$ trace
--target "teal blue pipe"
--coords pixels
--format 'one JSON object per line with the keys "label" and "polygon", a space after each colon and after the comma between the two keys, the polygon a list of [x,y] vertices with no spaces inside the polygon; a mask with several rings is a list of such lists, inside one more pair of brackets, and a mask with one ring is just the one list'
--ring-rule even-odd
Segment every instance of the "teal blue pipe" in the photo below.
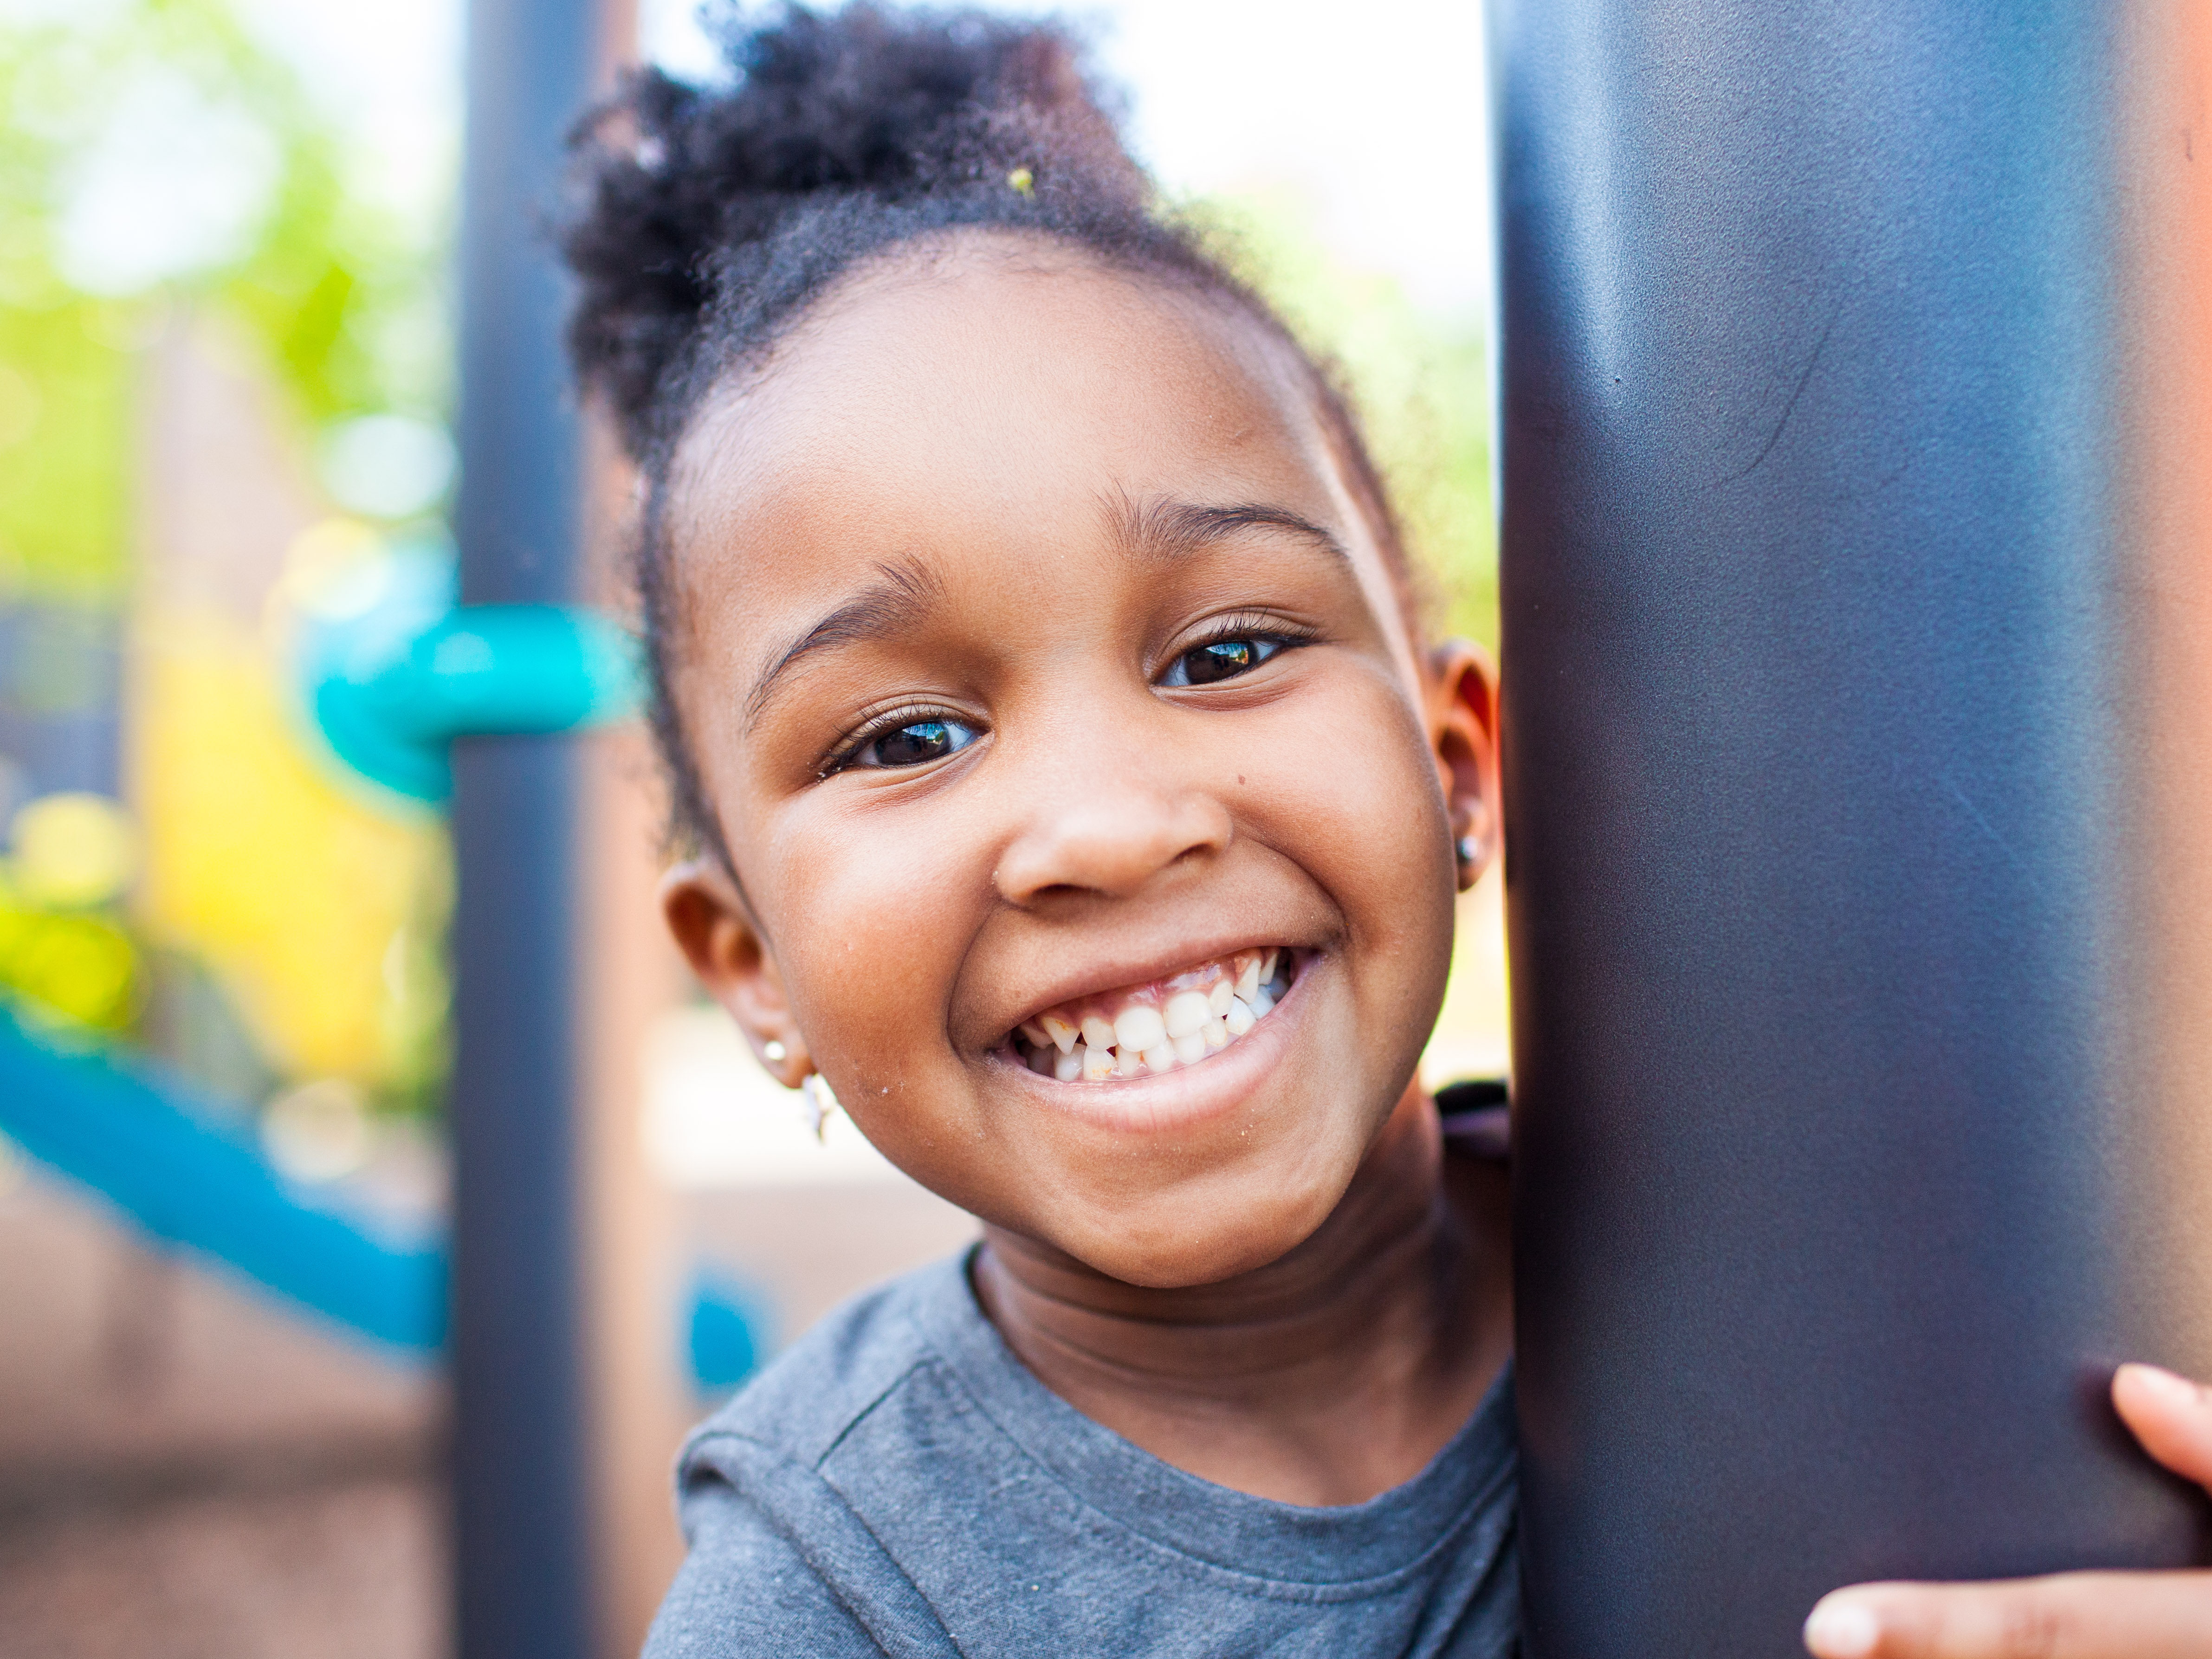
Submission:
{"label": "teal blue pipe", "polygon": [[443,1231],[392,1237],[372,1220],[295,1187],[268,1164],[238,1114],[149,1064],[100,1047],[40,1038],[0,1003],[0,1131],[40,1162],[100,1195],[152,1237],[223,1263],[289,1301],[392,1350],[428,1357],[441,1349],[447,1329],[447,1261]]}
{"label": "teal blue pipe", "polygon": [[[40,1164],[104,1200],[143,1235],[245,1276],[294,1306],[404,1357],[431,1359],[442,1349],[448,1325],[447,1237],[441,1227],[398,1237],[316,1193],[299,1189],[270,1165],[251,1137],[246,1112],[205,1096],[151,1063],[88,1040],[41,1036],[0,1003],[0,1132]],[[702,1395],[726,1393],[746,1380],[770,1350],[772,1322],[758,1291],[721,1270],[702,1266],[692,1276],[683,1319],[687,1368]]]}
{"label": "teal blue pipe", "polygon": [[313,618],[304,631],[300,654],[305,695],[317,726],[337,756],[358,774],[404,797],[427,803],[441,803],[452,793],[448,745],[460,737],[556,733],[617,720],[635,713],[643,702],[643,678],[635,641],[613,620],[592,610],[539,605],[453,606],[450,562],[423,550],[404,550],[393,557],[378,599],[349,615]]}

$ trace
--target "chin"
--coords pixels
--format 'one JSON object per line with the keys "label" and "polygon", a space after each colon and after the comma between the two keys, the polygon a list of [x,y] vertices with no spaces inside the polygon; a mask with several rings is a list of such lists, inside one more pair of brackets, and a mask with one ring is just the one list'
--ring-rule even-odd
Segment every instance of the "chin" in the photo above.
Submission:
{"label": "chin", "polygon": [[1350,1182],[1353,1169],[1348,1164],[1339,1181],[1267,1183],[1266,1199],[1252,1195],[1252,1172],[1243,1172],[1236,1184],[1245,1190],[1231,1197],[1210,1181],[1189,1183],[1196,1191],[1162,1194],[1157,1200],[1103,1218],[1080,1237],[1062,1237],[1054,1243],[1093,1269],[1127,1284],[1153,1290],[1186,1289],[1220,1284],[1270,1266],[1306,1243],[1328,1218]]}

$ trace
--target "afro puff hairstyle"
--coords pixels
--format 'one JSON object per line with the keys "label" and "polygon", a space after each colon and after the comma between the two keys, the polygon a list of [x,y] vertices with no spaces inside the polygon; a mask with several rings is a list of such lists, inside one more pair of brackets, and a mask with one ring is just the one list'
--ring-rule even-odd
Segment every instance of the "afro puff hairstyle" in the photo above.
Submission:
{"label": "afro puff hairstyle", "polygon": [[577,201],[562,231],[562,249],[580,284],[568,335],[579,385],[604,403],[643,480],[644,513],[635,566],[655,734],[671,785],[672,839],[679,848],[729,856],[690,752],[672,689],[672,584],[665,544],[664,500],[672,455],[709,391],[764,351],[845,273],[902,245],[965,228],[1038,235],[1079,248],[1103,264],[1219,301],[1290,347],[1310,371],[1315,406],[1352,489],[1389,554],[1411,616],[1412,582],[1395,523],[1345,397],[1261,299],[1209,254],[1198,231],[1160,211],[1148,179],[1123,147],[1114,102],[1087,73],[1080,40],[1063,24],[969,10],[896,9],[855,0],[832,12],[787,4],[759,16],[732,3],[709,20],[732,76],[727,84],[691,85],[649,67],[628,75],[614,97],[584,117],[572,138]]}

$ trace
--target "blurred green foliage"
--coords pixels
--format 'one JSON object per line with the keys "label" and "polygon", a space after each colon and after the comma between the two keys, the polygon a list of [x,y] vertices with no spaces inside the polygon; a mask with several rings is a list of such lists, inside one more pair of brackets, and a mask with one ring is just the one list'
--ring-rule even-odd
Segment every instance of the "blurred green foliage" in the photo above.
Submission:
{"label": "blurred green foliage", "polygon": [[[125,579],[130,499],[127,475],[131,411],[129,358],[112,337],[129,324],[120,307],[70,295],[44,306],[15,303],[10,295],[0,307],[0,600],[14,591],[47,599],[96,603],[115,598]],[[0,247],[15,242],[14,215],[0,204]]]}
{"label": "blurred green foliage", "polygon": [[0,860],[0,989],[27,1002],[36,1015],[111,1032],[125,1028],[135,1012],[141,970],[137,948],[122,923],[121,903],[137,867],[138,851],[136,830],[119,806],[99,795],[72,792],[51,794],[16,813],[12,826],[13,851]]}
{"label": "blurred green foliage", "polygon": [[[0,608],[39,611],[26,651],[61,642],[74,617],[111,630],[132,584],[147,422],[170,417],[142,396],[146,349],[190,319],[195,339],[243,343],[243,371],[270,383],[307,450],[336,422],[387,412],[437,419],[450,403],[451,355],[445,287],[449,212],[434,185],[394,190],[374,146],[218,0],[16,0],[0,7]],[[386,823],[336,790],[297,740],[271,641],[239,617],[215,624],[164,613],[132,644],[132,803],[143,823],[150,872],[136,890],[75,899],[30,879],[19,819],[14,854],[0,857],[0,990],[47,1018],[137,1036],[222,1091],[250,1101],[292,1073],[347,1076],[389,1105],[416,1110],[434,1103],[445,1069],[447,852],[434,825]],[[17,716],[40,715],[51,675],[21,672],[0,690]],[[106,684],[75,701],[116,697]]]}
{"label": "blurred green foliage", "polygon": [[1308,205],[1294,193],[1279,191],[1197,203],[1186,210],[1231,266],[1266,295],[1310,352],[1334,368],[1360,419],[1372,456],[1386,481],[1419,574],[1425,579],[1427,617],[1432,632],[1473,638],[1496,652],[1498,634],[1496,540],[1488,437],[1488,393],[1482,325],[1477,318],[1441,316],[1416,304],[1396,278],[1354,268],[1328,249]]}
{"label": "blurred green foliage", "polygon": [[50,908],[28,902],[0,874],[0,989],[27,1000],[34,1012],[101,1031],[118,1031],[129,1024],[135,1012],[139,968],[138,949],[111,907],[78,910]]}
{"label": "blurred green foliage", "polygon": [[[159,330],[169,305],[180,299],[229,314],[258,337],[307,422],[389,409],[435,414],[449,399],[442,285],[444,224],[416,222],[348,186],[344,147],[292,72],[252,41],[218,0],[133,0],[77,15],[52,7],[0,24],[0,593],[95,604],[115,602],[126,580],[130,543],[132,354]],[[175,270],[115,272],[110,283],[71,269],[69,228],[100,180],[100,158],[130,140],[158,144],[161,133],[125,131],[180,102],[270,161],[243,208],[243,234]]]}

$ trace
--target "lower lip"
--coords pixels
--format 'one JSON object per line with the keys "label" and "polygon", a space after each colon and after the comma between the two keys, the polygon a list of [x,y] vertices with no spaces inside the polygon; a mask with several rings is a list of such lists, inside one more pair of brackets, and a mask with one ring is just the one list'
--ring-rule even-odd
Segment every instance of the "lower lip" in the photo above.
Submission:
{"label": "lower lip", "polygon": [[1308,980],[1326,965],[1317,955],[1305,960],[1281,1000],[1241,1039],[1189,1066],[1140,1078],[1064,1082],[1038,1073],[1002,1051],[994,1051],[991,1062],[1003,1069],[1013,1086],[1030,1091],[1042,1104],[1091,1126],[1115,1132],[1148,1133],[1188,1128],[1237,1112],[1287,1053],[1294,1025],[1303,1013]]}

